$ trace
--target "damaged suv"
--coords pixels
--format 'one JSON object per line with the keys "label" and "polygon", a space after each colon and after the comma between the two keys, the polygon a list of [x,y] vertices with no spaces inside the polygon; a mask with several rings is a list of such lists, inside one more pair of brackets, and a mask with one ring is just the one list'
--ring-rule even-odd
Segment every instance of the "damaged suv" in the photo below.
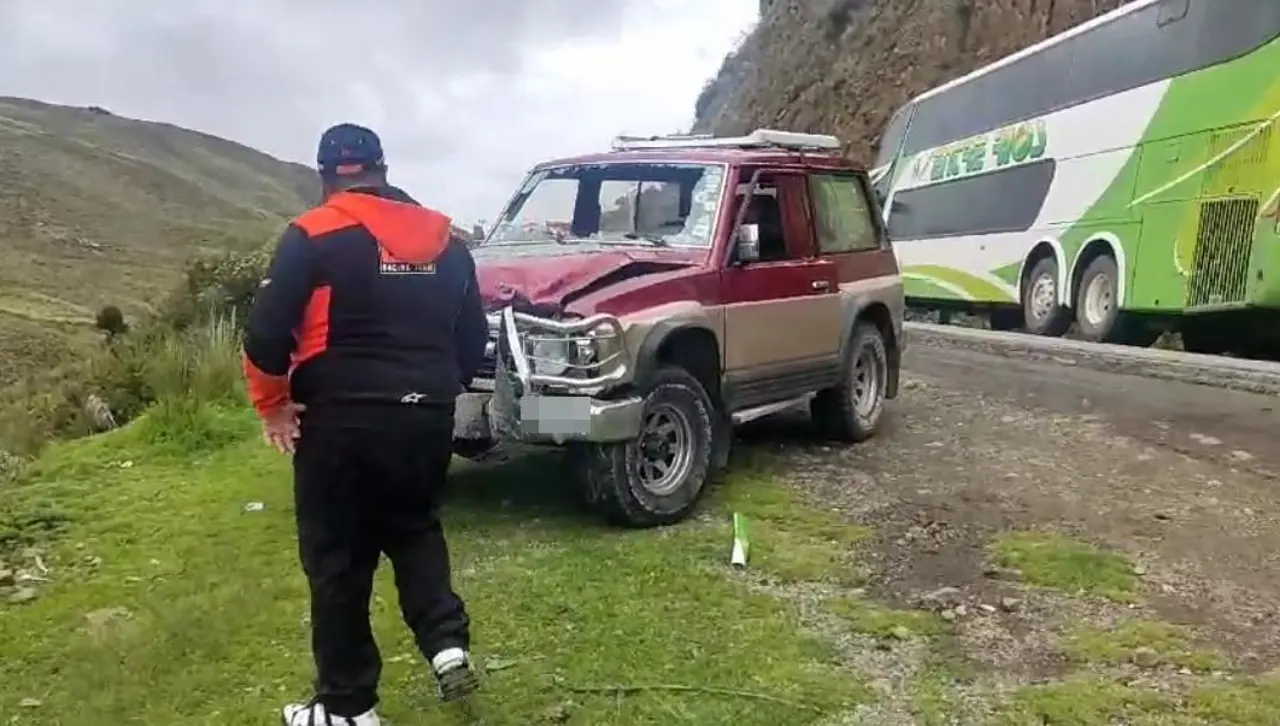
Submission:
{"label": "damaged suv", "polygon": [[641,527],[675,523],[691,513],[710,478],[727,466],[733,425],[806,404],[816,425],[835,439],[854,442],[873,436],[898,385],[904,302],[902,281],[868,177],[838,154],[839,141],[829,136],[760,130],[745,137],[618,138],[611,152],[547,162],[531,170],[485,239],[472,248],[492,333],[485,366],[458,403],[455,437],[460,454],[482,460],[514,443],[566,446],[583,499],[618,524]]}

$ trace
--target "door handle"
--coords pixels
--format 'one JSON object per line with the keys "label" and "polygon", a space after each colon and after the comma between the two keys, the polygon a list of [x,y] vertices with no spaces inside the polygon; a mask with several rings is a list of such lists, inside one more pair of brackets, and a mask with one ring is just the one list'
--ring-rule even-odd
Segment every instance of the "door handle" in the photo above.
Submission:
{"label": "door handle", "polygon": [[815,291],[824,291],[830,289],[831,283],[826,280],[813,280],[811,283],[811,288]]}

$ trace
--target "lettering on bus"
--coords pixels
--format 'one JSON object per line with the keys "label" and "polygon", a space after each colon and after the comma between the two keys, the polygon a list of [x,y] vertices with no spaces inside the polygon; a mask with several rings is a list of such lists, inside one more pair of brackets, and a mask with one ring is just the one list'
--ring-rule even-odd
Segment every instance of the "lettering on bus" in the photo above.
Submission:
{"label": "lettering on bus", "polygon": [[987,134],[951,144],[922,155],[917,159],[913,170],[917,179],[926,179],[930,182],[939,182],[992,169],[1000,169],[1008,166],[1037,160],[1043,157],[1047,149],[1047,130],[1043,119],[1019,124]]}

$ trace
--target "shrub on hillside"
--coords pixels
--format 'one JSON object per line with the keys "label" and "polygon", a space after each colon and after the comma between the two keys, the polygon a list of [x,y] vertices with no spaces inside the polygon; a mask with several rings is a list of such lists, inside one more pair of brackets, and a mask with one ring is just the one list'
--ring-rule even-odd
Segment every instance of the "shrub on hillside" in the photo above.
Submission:
{"label": "shrub on hillside", "polygon": [[109,339],[127,332],[128,327],[121,309],[113,305],[107,305],[100,310],[95,319],[95,327],[105,333]]}
{"label": "shrub on hillside", "polygon": [[0,449],[0,488],[13,483],[20,479],[28,463],[26,459],[15,454]]}
{"label": "shrub on hillside", "polygon": [[72,370],[30,379],[5,390],[0,397],[0,452],[19,457],[28,457],[37,453],[48,440],[55,437],[75,437],[93,432],[82,408],[86,393],[82,370]]}
{"label": "shrub on hillside", "polygon": [[230,253],[199,258],[190,263],[185,271],[183,282],[165,302],[159,316],[160,322],[179,331],[217,318],[230,318],[240,321],[246,320],[255,294],[266,274],[271,254],[270,248],[265,247],[247,254]]}

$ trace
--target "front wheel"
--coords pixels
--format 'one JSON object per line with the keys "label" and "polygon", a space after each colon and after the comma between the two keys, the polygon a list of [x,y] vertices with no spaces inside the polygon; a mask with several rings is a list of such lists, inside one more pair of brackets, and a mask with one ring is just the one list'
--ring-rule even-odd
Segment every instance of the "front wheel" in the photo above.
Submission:
{"label": "front wheel", "polygon": [[819,392],[811,404],[811,417],[823,434],[838,440],[856,443],[871,438],[877,431],[884,412],[889,378],[889,358],[884,337],[876,326],[866,322],[857,324],[846,351],[847,359],[842,380],[837,386]]}
{"label": "front wheel", "polygon": [[628,527],[651,527],[672,524],[685,519],[696,507],[711,470],[716,419],[712,401],[699,381],[681,367],[668,366],[658,370],[648,386],[644,401],[641,434],[636,440],[622,443],[591,445],[581,450],[578,462],[587,499],[591,505],[613,523]]}

